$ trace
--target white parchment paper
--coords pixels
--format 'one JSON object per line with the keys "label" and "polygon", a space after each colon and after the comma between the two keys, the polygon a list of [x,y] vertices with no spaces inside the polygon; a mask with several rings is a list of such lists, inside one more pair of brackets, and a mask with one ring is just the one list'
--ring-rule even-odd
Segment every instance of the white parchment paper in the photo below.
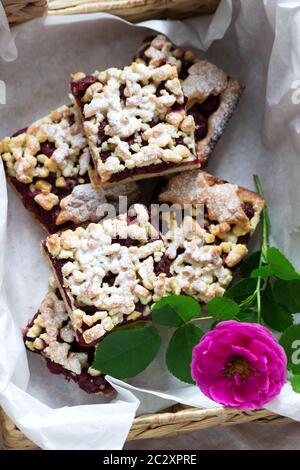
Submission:
{"label": "white parchment paper", "polygon": [[[147,33],[146,26],[165,33],[177,44],[199,49],[199,56],[208,58],[245,83],[246,91],[236,112],[209,162],[208,171],[221,177],[252,188],[252,174],[260,174],[271,212],[273,242],[286,252],[300,269],[299,235],[300,231],[300,191],[298,182],[300,174],[300,105],[297,101],[300,76],[300,1],[223,0],[214,16],[195,18],[184,21],[151,21],[134,26],[109,15],[100,14],[42,18],[20,26],[13,31],[18,51],[18,59],[9,63],[0,62],[0,80],[6,81],[7,105],[0,105],[0,136],[9,135],[66,101],[69,73],[81,70],[88,72],[113,66],[123,66],[129,62],[141,40]],[[0,404],[26,435],[44,449],[121,449],[136,413],[159,410],[175,402],[202,407],[219,406],[204,397],[196,387],[187,386],[171,377],[166,371],[163,352],[146,371],[126,383],[109,377],[118,394],[111,400],[88,395],[72,383],[68,383],[61,377],[49,374],[39,357],[25,352],[20,329],[35,312],[47,289],[48,267],[38,250],[39,242],[45,235],[25,211],[17,197],[6,186],[2,165],[0,175]],[[300,397],[286,384],[281,394],[267,408],[300,421]]]}

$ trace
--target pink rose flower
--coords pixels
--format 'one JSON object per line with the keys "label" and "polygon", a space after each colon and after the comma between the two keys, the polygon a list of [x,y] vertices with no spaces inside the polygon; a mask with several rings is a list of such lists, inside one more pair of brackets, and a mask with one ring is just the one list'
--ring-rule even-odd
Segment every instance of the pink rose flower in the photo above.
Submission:
{"label": "pink rose flower", "polygon": [[284,350],[275,340],[271,333],[264,327],[258,324],[250,323],[242,323],[235,321],[225,321],[218,324],[215,328],[204,335],[193,350],[191,368],[192,376],[200,390],[207,396],[213,400],[228,407],[243,409],[259,409],[278,395],[286,380],[286,370],[287,360]]}

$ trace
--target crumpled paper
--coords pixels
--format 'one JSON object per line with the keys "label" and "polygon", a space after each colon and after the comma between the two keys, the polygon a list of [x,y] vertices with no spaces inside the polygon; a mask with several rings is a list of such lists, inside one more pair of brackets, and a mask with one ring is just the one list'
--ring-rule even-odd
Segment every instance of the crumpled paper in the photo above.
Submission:
{"label": "crumpled paper", "polygon": [[[300,256],[297,243],[300,231],[300,198],[298,192],[300,133],[299,104],[295,98],[300,77],[300,2],[282,2],[274,0],[241,0],[237,1],[223,0],[214,16],[194,18],[183,21],[149,21],[134,26],[109,15],[100,14],[41,18],[15,28],[14,33],[18,50],[18,60],[1,67],[0,77],[7,85],[7,105],[0,107],[0,136],[8,135],[65,102],[68,91],[68,73],[83,70],[87,72],[112,66],[122,66],[129,62],[141,40],[147,33],[145,26],[165,33],[178,45],[199,49],[199,56],[207,58],[247,85],[239,107],[229,124],[208,165],[209,172],[247,187],[253,187],[252,176],[255,172],[261,176],[271,214],[273,242],[286,252],[300,268]],[[196,387],[185,385],[174,378],[167,372],[164,360],[164,348],[155,362],[144,372],[135,378],[125,382],[108,377],[118,392],[112,400],[86,395],[77,386],[49,373],[39,357],[25,352],[20,329],[35,312],[47,288],[48,268],[38,249],[39,242],[45,235],[26,212],[16,196],[8,188],[8,209],[4,173],[1,165],[0,175],[0,404],[18,426],[27,436],[44,449],[117,449],[122,447],[135,415],[162,409],[175,402],[206,408],[219,406],[204,396]],[[280,395],[266,408],[300,421],[300,396],[287,384]],[[164,333],[164,346],[168,338],[168,333]]]}
{"label": "crumpled paper", "polygon": [[14,39],[13,35],[10,30],[5,12],[0,0],[0,57],[6,61],[14,61],[17,57],[17,50]]}

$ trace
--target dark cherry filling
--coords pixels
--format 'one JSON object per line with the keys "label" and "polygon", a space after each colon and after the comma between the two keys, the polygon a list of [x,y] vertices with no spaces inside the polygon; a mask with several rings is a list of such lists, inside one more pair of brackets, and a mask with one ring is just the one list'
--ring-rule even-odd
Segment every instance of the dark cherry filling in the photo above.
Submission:
{"label": "dark cherry filling", "polygon": [[135,140],[135,136],[133,133],[132,135],[126,138],[125,140],[128,144],[130,146],[134,144]]}
{"label": "dark cherry filling", "polygon": [[195,139],[199,141],[205,138],[207,134],[208,130],[208,124],[207,119],[196,109],[197,105],[194,105],[189,112],[194,118],[195,124]]}
{"label": "dark cherry filling", "polygon": [[126,101],[126,97],[124,93],[124,91],[126,87],[126,85],[125,84],[121,84],[119,88],[119,92],[120,98],[124,103]]}
{"label": "dark cherry filling", "polygon": [[188,60],[187,60],[183,57],[181,60],[181,68],[178,74],[180,80],[184,80],[186,79],[188,75],[188,71],[189,69],[193,64],[194,63]]}
{"label": "dark cherry filling", "polygon": [[254,214],[254,210],[252,204],[248,202],[244,202],[243,206],[243,210],[246,215],[249,219],[250,221],[253,218]]}
{"label": "dark cherry filling", "polygon": [[79,387],[88,393],[94,393],[101,392],[107,395],[111,394],[113,390],[111,386],[105,379],[103,375],[99,375],[95,377],[91,376],[85,369],[80,375],[75,375],[73,380],[78,383]]}
{"label": "dark cherry filling", "polygon": [[[68,228],[73,224],[68,222],[59,226],[56,225],[56,220],[61,208],[58,205],[49,211],[44,210],[41,206],[34,201],[35,196],[41,192],[37,190],[33,192],[30,189],[29,185],[20,182],[15,178],[11,176],[10,180],[12,184],[21,196],[23,204],[27,209],[31,211],[46,229],[50,233],[56,232],[58,228]],[[43,179],[44,181],[49,182],[52,186],[51,192],[57,195],[60,200],[62,199],[71,193],[73,189],[78,183],[77,178],[66,178],[66,186],[62,188],[55,187],[56,173],[50,173],[48,177]],[[55,149],[54,143],[47,141],[40,144],[40,152],[50,158]],[[88,174],[82,177],[88,182]],[[40,178],[37,177],[33,179],[33,183]]]}
{"label": "dark cherry filling", "polygon": [[216,95],[210,95],[203,103],[199,104],[199,109],[203,115],[207,118],[214,112],[218,109],[220,102],[220,97],[219,95],[215,96]]}
{"label": "dark cherry filling", "polygon": [[37,220],[46,228],[49,233],[55,233],[58,227],[56,223],[57,216],[59,215],[60,209],[57,205],[51,211],[46,211],[38,204],[34,201],[34,197],[38,194],[38,191],[32,192],[29,190],[29,186],[19,182],[16,178],[11,178],[11,182],[18,192],[21,194],[24,207],[33,213]]}
{"label": "dark cherry filling", "polygon": [[75,122],[75,116],[76,115],[72,114],[68,116],[68,121],[70,126],[72,126]]}
{"label": "dark cherry filling", "polygon": [[74,95],[77,104],[80,109],[83,110],[84,104],[82,101],[82,97],[83,97],[88,87],[94,83],[99,82],[99,81],[96,77],[92,76],[87,76],[77,81],[71,80],[71,81],[70,85],[72,94]]}
{"label": "dark cherry filling", "polygon": [[140,245],[140,244],[139,240],[135,240],[116,237],[117,238],[112,239],[112,243],[117,243],[123,246],[127,247],[136,246]]}
{"label": "dark cherry filling", "polygon": [[162,273],[166,274],[167,278],[171,276],[170,268],[171,264],[171,261],[167,256],[163,255],[163,256],[159,262],[157,263],[156,264],[154,270],[156,276],[157,276]]}
{"label": "dark cherry filling", "polygon": [[225,265],[227,256],[228,256],[228,253],[222,253],[221,256],[223,263],[223,267]]}
{"label": "dark cherry filling", "polygon": [[74,96],[78,98],[82,98],[84,95],[87,89],[91,85],[99,81],[96,77],[92,76],[88,76],[76,81],[71,81],[71,90]]}
{"label": "dark cherry filling", "polygon": [[175,144],[178,145],[184,145],[184,140],[182,136],[175,139]]}
{"label": "dark cherry filling", "polygon": [[249,240],[249,234],[248,234],[238,237],[237,243],[242,244],[247,244]]}
{"label": "dark cherry filling", "polygon": [[216,236],[215,239],[214,243],[215,245],[219,245],[225,240],[223,240],[220,238]]}
{"label": "dark cherry filling", "polygon": [[[135,310],[140,312],[143,313],[145,309],[145,307],[139,300],[135,305]],[[148,319],[148,314],[147,317]],[[150,317],[150,314],[149,315]]]}
{"label": "dark cherry filling", "polygon": [[77,375],[66,369],[62,366],[53,362],[49,358],[45,357],[48,370],[52,373],[57,375],[61,374],[65,376],[65,379],[69,381],[71,380],[78,384],[81,389],[88,393],[96,393],[100,392],[109,395],[113,390],[112,388],[105,379],[103,375],[101,375],[94,377],[88,374],[87,370],[83,370],[79,375]]}
{"label": "dark cherry filling", "polygon": [[160,97],[161,95],[161,91],[165,89],[166,87],[166,82],[164,81],[162,82],[157,86],[156,93],[155,93],[157,97]]}
{"label": "dark cherry filling", "polygon": [[174,111],[180,111],[185,110],[186,105],[188,100],[187,97],[184,97],[184,102],[182,103],[178,103],[177,101],[173,104],[171,108],[173,112]]}
{"label": "dark cherry filling", "polygon": [[109,150],[107,151],[103,151],[100,153],[100,157],[102,161],[103,162],[104,162],[110,157],[112,152]]}
{"label": "dark cherry filling", "polygon": [[98,130],[98,138],[99,146],[104,142],[108,140],[109,136],[105,134],[105,128],[108,123],[107,120],[103,120],[99,125]]}
{"label": "dark cherry filling", "polygon": [[24,127],[26,128],[23,128],[15,132],[12,136],[13,137],[15,137],[21,134],[26,132],[28,128],[29,127]]}
{"label": "dark cherry filling", "polygon": [[49,141],[46,141],[40,144],[40,153],[41,153],[45,155],[50,158],[55,150],[55,144]]}
{"label": "dark cherry filling", "polygon": [[106,274],[106,276],[104,277],[102,282],[105,283],[106,283],[110,286],[113,286],[117,276],[116,274],[109,272],[111,273]]}
{"label": "dark cherry filling", "polygon": [[188,114],[193,116],[195,121],[195,137],[197,140],[201,140],[205,138],[207,134],[208,130],[208,119],[210,115],[218,109],[220,100],[219,96],[210,95],[203,103],[196,103],[188,110]]}
{"label": "dark cherry filling", "polygon": [[[73,224],[68,222],[59,226],[56,225],[56,220],[60,212],[60,208],[58,205],[49,211],[44,210],[41,206],[34,201],[34,197],[41,191],[30,192],[29,185],[20,182],[15,178],[11,177],[10,180],[12,184],[21,196],[23,204],[28,210],[32,212],[49,233],[55,233],[59,228],[61,229],[70,227]],[[57,195],[60,200],[70,194],[78,182],[75,178],[66,178],[66,186],[62,188],[55,187],[55,183],[56,177],[55,173],[51,173],[48,177],[43,179],[51,184],[52,188],[51,192]],[[88,182],[88,174],[82,177]],[[33,183],[40,178],[34,178]]]}

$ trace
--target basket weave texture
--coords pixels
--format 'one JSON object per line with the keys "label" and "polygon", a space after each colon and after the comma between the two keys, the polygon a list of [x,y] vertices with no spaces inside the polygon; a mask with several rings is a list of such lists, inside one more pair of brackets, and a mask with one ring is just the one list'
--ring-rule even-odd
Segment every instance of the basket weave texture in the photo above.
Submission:
{"label": "basket weave texture", "polygon": [[[214,12],[220,0],[96,0],[34,0],[30,1],[18,0],[2,0],[10,25],[17,24],[42,15],[75,14],[94,12],[100,11],[115,14],[131,21],[141,21],[146,19],[167,17],[174,18],[182,18],[194,15]],[[246,411],[218,408],[204,410],[176,405],[163,412],[145,415],[135,419],[127,440],[135,440],[148,438],[169,437],[215,426],[226,425],[232,425],[250,422],[286,423],[292,421],[287,418],[274,414],[266,410]],[[5,448],[26,450],[37,449],[36,445],[27,438],[4,412],[0,410],[0,427]]]}
{"label": "basket weave texture", "polygon": [[214,12],[220,0],[101,0],[47,0],[35,0],[31,1],[19,0],[2,0],[10,24],[17,24],[42,15],[76,14],[96,12],[106,12],[120,16],[131,21],[140,21],[148,19],[163,17],[178,18],[182,18],[198,14],[210,13]]}
{"label": "basket weave texture", "polygon": [[41,16],[47,12],[47,8],[48,4],[47,0],[37,0],[33,1],[17,0],[1,0],[7,16],[8,20],[11,25],[21,23],[29,20],[33,18]]}
{"label": "basket weave texture", "polygon": [[[184,407],[180,405],[176,405],[163,412],[144,415],[135,419],[127,439],[128,441],[152,438],[170,437],[216,426],[226,426],[240,424],[250,422],[262,423],[283,424],[293,422],[290,419],[277,415],[266,410],[248,411],[243,411],[221,408],[216,408],[204,410],[190,407]],[[10,418],[2,411],[0,411],[0,421],[2,429],[2,436],[4,445],[7,450],[30,450],[39,448],[31,441],[18,429]]]}

